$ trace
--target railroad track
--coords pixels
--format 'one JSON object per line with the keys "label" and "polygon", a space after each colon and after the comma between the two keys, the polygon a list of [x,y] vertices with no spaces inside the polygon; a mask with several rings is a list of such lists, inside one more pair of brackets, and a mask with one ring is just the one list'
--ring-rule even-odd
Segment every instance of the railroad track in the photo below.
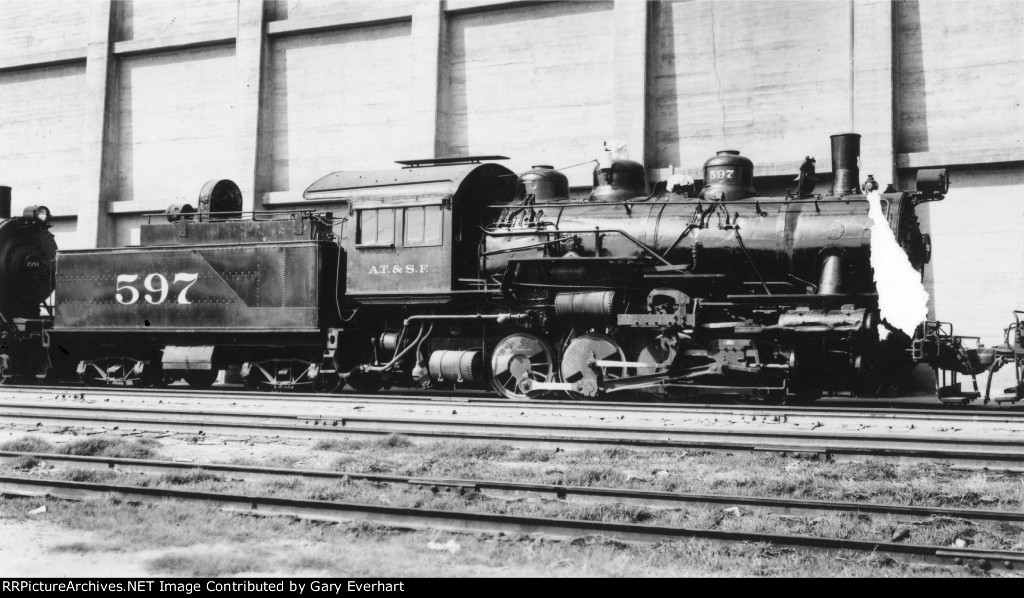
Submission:
{"label": "railroad track", "polygon": [[1012,568],[1024,565],[1024,552],[1000,551],[800,535],[772,534],[601,522],[387,506],[259,496],[40,479],[12,476],[0,476],[0,495],[19,497],[49,497],[68,500],[83,500],[113,497],[125,501],[148,503],[164,503],[169,500],[212,505],[226,511],[264,516],[281,516],[336,522],[367,521],[403,529],[434,529],[456,532],[498,532],[522,534],[539,534],[561,538],[577,538],[597,535],[625,542],[653,543],[694,538],[729,544],[740,542],[759,543],[829,552],[846,551],[880,553],[930,562],[974,563],[984,567],[997,566]]}
{"label": "railroad track", "polygon": [[185,474],[200,472],[218,475],[228,479],[248,482],[299,478],[306,481],[383,483],[410,487],[432,492],[480,493],[500,497],[533,497],[570,502],[612,502],[656,508],[678,508],[684,505],[721,506],[741,506],[747,509],[778,514],[807,514],[811,515],[865,513],[884,515],[900,520],[919,520],[934,517],[942,517],[981,521],[1024,522],[1024,512],[959,508],[898,505],[862,502],[683,493],[611,488],[569,486],[486,480],[429,478],[388,474],[266,467],[216,463],[186,463],[156,460],[68,455],[33,452],[0,451],[0,463],[15,465],[29,458],[70,468],[152,475]]}
{"label": "railroad track", "polygon": [[692,449],[737,451],[768,451],[810,453],[823,457],[856,460],[873,459],[893,461],[948,461],[960,466],[1024,470],[1024,453],[1020,439],[979,436],[929,436],[918,434],[869,434],[760,429],[691,428],[680,426],[625,427],[614,425],[579,425],[523,423],[497,421],[445,419],[441,420],[352,416],[346,417],[236,411],[188,411],[180,409],[0,402],[0,422],[33,426],[56,425],[165,432],[208,433],[270,437],[329,438],[399,434],[418,439],[500,442],[521,446],[550,446],[579,448]]}
{"label": "railroad track", "polygon": [[520,401],[448,394],[435,394],[427,396],[390,394],[352,394],[340,395],[264,393],[244,391],[193,391],[187,387],[175,389],[88,388],[5,386],[0,391],[0,401],[65,399],[84,401],[117,398],[139,404],[167,404],[175,402],[194,402],[228,403],[233,407],[248,404],[253,406],[276,405],[288,407],[302,406],[319,407],[362,405],[414,406],[433,405],[448,405],[482,411],[522,409],[537,413],[562,412],[595,412],[653,414],[670,416],[685,415],[708,418],[721,417],[786,418],[790,421],[811,420],[840,420],[844,422],[890,420],[904,420],[911,423],[928,422],[943,424],[994,423],[1024,424],[1024,406],[1002,407],[986,409],[954,409],[941,405],[933,409],[917,408],[877,408],[798,406],[781,406],[698,403],[648,403],[554,400]]}

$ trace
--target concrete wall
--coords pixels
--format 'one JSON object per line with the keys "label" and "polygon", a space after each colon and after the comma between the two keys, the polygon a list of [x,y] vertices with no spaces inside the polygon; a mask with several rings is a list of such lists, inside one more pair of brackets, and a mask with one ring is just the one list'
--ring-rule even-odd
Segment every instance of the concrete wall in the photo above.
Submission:
{"label": "concrete wall", "polygon": [[849,4],[841,2],[779,0],[755,3],[740,1],[711,2],[666,2],[658,5],[658,24],[653,41],[655,82],[654,93],[654,155],[647,160],[651,166],[699,166],[718,149],[739,149],[754,161],[760,174],[788,172],[808,154],[828,160],[829,135],[850,129],[850,55]]}
{"label": "concrete wall", "polygon": [[[613,33],[615,24],[612,2],[582,2],[539,6],[528,10],[517,8],[456,15],[450,19],[448,37],[449,52],[450,110],[441,133],[441,155],[505,155],[513,158],[507,165],[518,172],[538,163],[564,167],[592,158],[603,140],[613,138],[613,77],[608,73],[614,59]],[[591,185],[591,167],[567,170],[572,185]]]}
{"label": "concrete wall", "polygon": [[[1024,307],[1024,207],[1024,133],[1021,29],[1024,24],[1024,0],[945,2],[834,1],[812,0],[539,3],[496,0],[327,1],[143,0],[36,3],[0,0],[0,98],[0,183],[14,186],[15,209],[41,201],[54,207],[59,241],[64,248],[131,243],[143,213],[193,199],[208,178],[226,177],[238,180],[250,209],[279,208],[297,200],[310,182],[333,170],[390,167],[392,160],[467,153],[503,153],[516,170],[539,162],[565,166],[593,159],[603,140],[627,141],[630,157],[645,162],[653,179],[677,170],[694,174],[716,149],[738,149],[753,158],[766,188],[781,192],[805,155],[815,155],[820,173],[829,171],[828,135],[851,130],[863,134],[862,169],[884,184],[897,178],[909,183],[918,167],[949,166],[953,187],[946,201],[922,208],[922,218],[932,234],[936,255],[927,275],[934,316],[994,341],[1014,307]],[[567,171],[574,185],[589,183],[589,165]]]}
{"label": "concrete wall", "polygon": [[405,58],[411,54],[410,23],[405,22],[355,29],[348,29],[281,38],[270,43],[270,79],[267,83],[270,97],[261,122],[265,143],[262,147],[266,166],[259,174],[260,187],[269,192],[287,192],[295,198],[313,181],[332,171],[390,168],[396,159],[409,158],[406,142],[410,134],[410,121],[412,66]]}

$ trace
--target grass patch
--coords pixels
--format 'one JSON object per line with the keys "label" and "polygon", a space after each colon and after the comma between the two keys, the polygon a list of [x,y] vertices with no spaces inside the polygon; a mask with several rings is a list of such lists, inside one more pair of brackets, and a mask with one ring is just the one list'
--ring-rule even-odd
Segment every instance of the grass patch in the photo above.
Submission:
{"label": "grass patch", "polygon": [[397,449],[414,447],[416,445],[409,438],[401,434],[392,433],[385,436],[368,439],[357,439],[321,440],[313,443],[313,449],[338,452],[356,451],[370,449]]}
{"label": "grass patch", "polygon": [[552,460],[556,454],[554,450],[531,448],[526,449],[521,449],[512,456],[512,460],[523,462],[548,462]]}
{"label": "grass patch", "polygon": [[162,475],[154,481],[153,485],[170,486],[177,486],[194,485],[206,483],[222,482],[225,479],[221,476],[201,469],[187,471],[183,473],[170,473]]}
{"label": "grass patch", "polygon": [[36,467],[42,463],[40,459],[34,456],[23,456],[16,459],[13,465],[14,469],[28,470]]}
{"label": "grass patch", "polygon": [[60,478],[67,481],[91,483],[101,483],[109,481],[120,476],[117,472],[108,470],[79,469],[74,468],[61,471],[56,475]]}
{"label": "grass patch", "polygon": [[517,450],[513,447],[492,442],[484,444],[467,443],[454,441],[442,441],[424,447],[422,452],[434,454],[438,459],[462,459],[474,461],[491,461],[504,459]]}
{"label": "grass patch", "polygon": [[[439,576],[621,577],[766,576],[773,577],[984,576],[988,573],[964,567],[919,567],[856,552],[810,552],[760,544],[716,544],[707,540],[687,539],[655,545],[619,543],[596,537],[570,541],[516,534],[456,534],[433,531],[401,531],[371,523],[335,524],[269,517],[253,517],[171,502],[154,505],[99,501],[80,504],[47,499],[47,517],[54,525],[101,534],[103,545],[117,546],[129,558],[138,550],[164,549],[169,551],[145,563],[153,574],[193,577],[222,576],[246,574],[311,574],[328,577],[432,577]],[[28,510],[39,503],[16,499],[0,502],[0,515]],[[428,543],[445,544],[451,540],[460,546],[459,552],[430,550]],[[630,518],[643,519],[646,509],[634,509]],[[603,517],[602,512],[591,510],[593,520]],[[217,538],[217,546],[209,546],[210,538]]]}
{"label": "grass patch", "polygon": [[74,441],[58,447],[57,452],[61,454],[81,456],[96,456],[120,458],[147,459],[153,458],[157,453],[158,442],[151,439],[138,439],[128,440],[120,438],[97,437]]}
{"label": "grass patch", "polygon": [[576,519],[586,521],[613,522],[644,523],[656,518],[654,512],[647,508],[641,506],[616,503],[581,505],[567,510],[565,517],[571,519]]}
{"label": "grass patch", "polygon": [[150,571],[156,573],[164,573],[172,576],[183,577],[215,577],[238,574],[245,572],[255,572],[266,568],[266,559],[260,554],[247,551],[245,553],[205,552],[196,553],[192,552],[187,553],[177,552],[160,556],[147,562],[145,567]]}
{"label": "grass patch", "polygon": [[17,439],[0,443],[0,450],[18,452],[43,453],[54,453],[54,447],[50,442],[33,436],[25,436]]}

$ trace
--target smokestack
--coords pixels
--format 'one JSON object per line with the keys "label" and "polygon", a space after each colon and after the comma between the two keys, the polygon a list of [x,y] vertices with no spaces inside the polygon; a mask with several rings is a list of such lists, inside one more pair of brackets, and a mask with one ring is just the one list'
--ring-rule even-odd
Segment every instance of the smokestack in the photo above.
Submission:
{"label": "smokestack", "polygon": [[858,181],[859,177],[860,135],[855,133],[831,135],[832,168],[834,192],[837,196],[860,192]]}
{"label": "smokestack", "polygon": [[11,215],[11,187],[7,186],[0,186],[0,218],[5,219],[9,219]]}

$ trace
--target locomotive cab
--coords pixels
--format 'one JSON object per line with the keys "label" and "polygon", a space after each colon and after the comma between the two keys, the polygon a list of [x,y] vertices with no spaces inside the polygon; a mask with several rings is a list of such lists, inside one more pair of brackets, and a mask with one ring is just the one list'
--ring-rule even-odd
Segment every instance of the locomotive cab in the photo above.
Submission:
{"label": "locomotive cab", "polygon": [[499,156],[400,161],[403,169],[365,172],[335,172],[313,183],[304,193],[304,199],[318,204],[337,203],[336,212],[347,216],[339,237],[348,257],[347,297],[359,303],[376,303],[394,300],[396,295],[417,303],[447,302],[454,291],[478,289],[483,284],[478,277],[475,255],[479,241],[484,207],[492,203],[509,201],[515,191],[516,175],[503,166],[480,161],[506,158]]}

